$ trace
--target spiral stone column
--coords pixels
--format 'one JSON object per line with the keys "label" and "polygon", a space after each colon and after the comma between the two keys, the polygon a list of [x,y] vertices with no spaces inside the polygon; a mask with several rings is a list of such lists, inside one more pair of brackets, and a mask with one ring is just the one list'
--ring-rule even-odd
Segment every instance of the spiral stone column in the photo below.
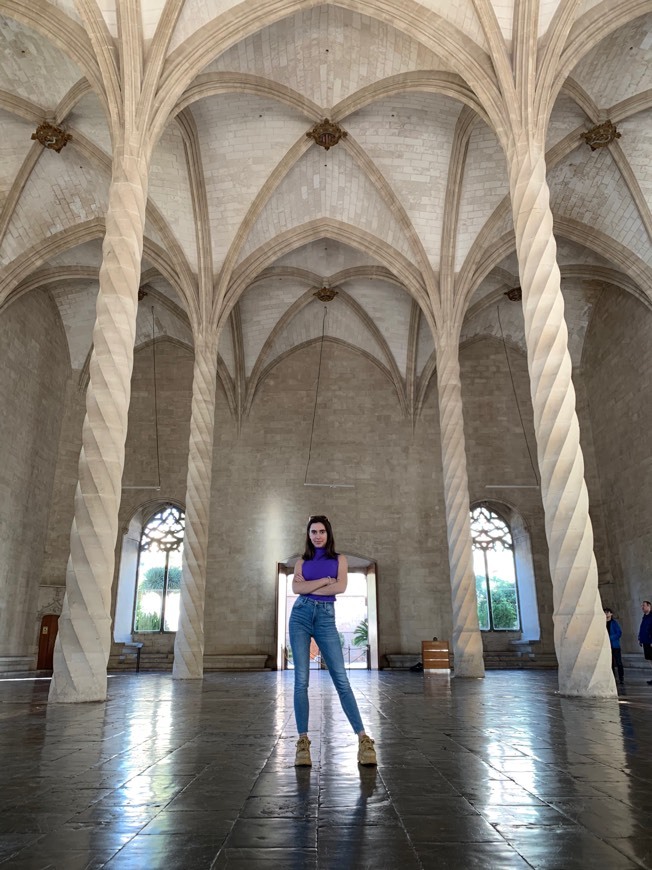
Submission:
{"label": "spiral stone column", "polygon": [[577,417],[559,268],[556,261],[556,248],[543,149],[528,143],[514,149],[510,162],[510,184],[523,303],[528,360],[551,574],[553,585],[555,647],[559,665],[559,689],[565,695],[588,697],[612,697],[616,692],[611,666],[611,656],[598,589],[598,579]]}
{"label": "spiral stone column", "polygon": [[209,519],[213,456],[215,400],[217,369],[217,339],[213,336],[200,335],[196,340],[188,465],[185,527],[179,623],[176,636],[174,652],[173,677],[177,679],[200,679],[203,675],[204,638],[204,618]]}
{"label": "spiral stone column", "polygon": [[445,505],[447,522],[451,590],[452,594],[454,673],[455,677],[484,677],[483,650],[477,612],[477,601],[472,556],[472,544],[470,522],[470,510],[463,421],[458,342],[456,336],[445,334],[439,336],[437,342],[437,370]]}
{"label": "spiral stone column", "polygon": [[111,597],[129,403],[147,192],[147,161],[141,154],[133,155],[117,149],[111,183],[99,284],[83,433],[66,580],[66,590],[54,653],[54,669],[49,699],[58,702],[100,701],[106,699],[107,678],[106,671],[111,641]]}

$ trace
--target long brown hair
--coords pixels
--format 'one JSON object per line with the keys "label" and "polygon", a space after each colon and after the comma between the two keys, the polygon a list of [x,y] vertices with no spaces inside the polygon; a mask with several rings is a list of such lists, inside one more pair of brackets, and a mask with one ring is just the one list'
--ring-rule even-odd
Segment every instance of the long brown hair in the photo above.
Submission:
{"label": "long brown hair", "polygon": [[328,518],[324,515],[309,516],[309,518],[306,529],[306,537],[304,553],[302,557],[304,561],[313,560],[315,553],[315,548],[310,538],[310,528],[312,524],[320,523],[324,525],[327,531],[326,556],[332,559],[336,559],[338,555],[335,549],[335,545],[332,527]]}

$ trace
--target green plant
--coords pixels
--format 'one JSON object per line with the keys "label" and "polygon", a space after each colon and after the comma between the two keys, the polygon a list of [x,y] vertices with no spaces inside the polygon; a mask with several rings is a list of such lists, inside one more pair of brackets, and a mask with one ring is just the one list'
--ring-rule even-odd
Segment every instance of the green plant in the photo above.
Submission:
{"label": "green plant", "polygon": [[160,631],[160,614],[155,612],[143,612],[139,606],[137,610],[134,625],[134,630],[138,632],[156,631]]}
{"label": "green plant", "polygon": [[[144,590],[162,591],[164,586],[165,572],[165,567],[161,565],[152,567],[147,570],[139,584],[139,589]],[[167,587],[168,591],[180,590],[182,570],[178,567],[173,566],[168,568],[168,583]]]}
{"label": "green plant", "polygon": [[517,630],[519,626],[516,589],[514,583],[493,575],[489,582],[492,612],[494,628],[506,630]]}
{"label": "green plant", "polygon": [[364,618],[355,628],[353,636],[353,646],[359,647],[368,646],[368,618]]}
{"label": "green plant", "polygon": [[491,613],[494,630],[518,630],[519,624],[516,588],[514,583],[496,576],[491,577],[489,581],[489,593],[488,597],[486,578],[482,575],[476,575],[476,589],[479,627],[487,631],[491,626],[489,618],[489,596],[491,601]]}

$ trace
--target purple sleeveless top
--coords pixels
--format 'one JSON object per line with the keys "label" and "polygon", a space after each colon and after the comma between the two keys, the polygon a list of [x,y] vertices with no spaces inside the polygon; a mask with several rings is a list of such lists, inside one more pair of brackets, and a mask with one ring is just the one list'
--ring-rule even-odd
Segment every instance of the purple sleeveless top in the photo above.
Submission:
{"label": "purple sleeveless top", "polygon": [[[312,560],[303,561],[302,572],[303,578],[307,581],[322,579],[328,577],[337,577],[338,569],[338,560],[327,557],[325,548],[315,548],[315,554]],[[305,595],[303,596],[313,600],[334,602],[336,599],[336,595],[325,595],[318,592]]]}

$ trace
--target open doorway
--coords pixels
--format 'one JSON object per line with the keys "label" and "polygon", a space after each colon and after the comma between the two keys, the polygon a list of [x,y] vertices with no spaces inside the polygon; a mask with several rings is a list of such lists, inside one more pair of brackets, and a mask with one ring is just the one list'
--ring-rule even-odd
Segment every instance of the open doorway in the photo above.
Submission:
{"label": "open doorway", "polygon": [[[349,568],[347,591],[337,596],[336,619],[342,642],[345,665],[346,669],[378,669],[378,655],[376,562],[346,554]],[[292,592],[292,582],[297,555],[277,565],[277,670],[293,668],[288,627],[290,613],[297,596]],[[311,649],[311,668],[321,668],[321,656],[315,643]]]}

